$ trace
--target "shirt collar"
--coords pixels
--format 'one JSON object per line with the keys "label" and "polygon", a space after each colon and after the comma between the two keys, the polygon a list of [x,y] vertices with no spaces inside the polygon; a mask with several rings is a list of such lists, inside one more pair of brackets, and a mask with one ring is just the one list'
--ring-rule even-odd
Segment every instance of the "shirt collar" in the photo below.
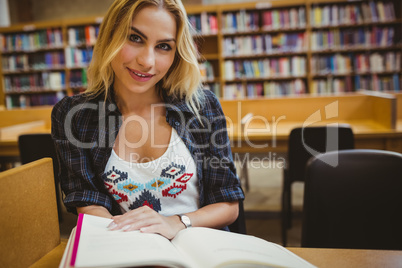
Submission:
{"label": "shirt collar", "polygon": [[[97,121],[99,120],[103,120],[109,116],[121,116],[121,113],[116,103],[115,94],[113,86],[111,86],[108,92],[108,95],[105,102],[105,97],[104,93],[99,95],[96,99],[97,99],[99,104],[103,103],[104,107],[99,107],[99,109],[105,109],[105,112],[99,114],[98,118],[93,119]],[[167,95],[166,91],[162,89],[162,97],[166,105],[166,109],[167,113],[174,112],[178,113],[182,112],[190,114],[194,114],[194,113],[187,103],[185,97],[181,98],[173,94],[171,95]]]}
{"label": "shirt collar", "polygon": [[162,96],[164,101],[166,104],[166,108],[167,112],[183,112],[192,114],[194,113],[187,103],[185,99],[185,97],[181,98],[180,98],[175,95],[167,95],[166,91],[163,90],[162,92]]}

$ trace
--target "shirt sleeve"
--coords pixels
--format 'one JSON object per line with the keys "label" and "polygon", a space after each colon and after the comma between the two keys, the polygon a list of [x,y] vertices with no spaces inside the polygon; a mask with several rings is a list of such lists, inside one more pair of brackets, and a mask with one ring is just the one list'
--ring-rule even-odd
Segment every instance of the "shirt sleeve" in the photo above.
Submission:
{"label": "shirt sleeve", "polygon": [[204,162],[206,180],[205,185],[205,193],[206,203],[228,202],[244,199],[244,193],[241,187],[240,181],[237,175],[232,155],[230,141],[227,133],[226,120],[220,102],[213,93],[207,91],[206,96],[206,106],[205,115],[210,121],[211,130],[210,145],[206,154],[205,163]]}
{"label": "shirt sleeve", "polygon": [[112,213],[112,201],[104,189],[105,188],[101,180],[97,179],[91,167],[90,160],[88,156],[88,149],[81,148],[73,144],[66,133],[76,136],[77,132],[77,126],[73,123],[77,120],[71,120],[71,124],[65,124],[72,107],[72,101],[70,97],[66,97],[55,105],[52,111],[51,122],[52,120],[52,137],[56,148],[59,164],[59,177],[62,189],[65,194],[64,204],[69,212],[77,213],[76,207],[80,207],[92,205],[99,205],[105,207]]}

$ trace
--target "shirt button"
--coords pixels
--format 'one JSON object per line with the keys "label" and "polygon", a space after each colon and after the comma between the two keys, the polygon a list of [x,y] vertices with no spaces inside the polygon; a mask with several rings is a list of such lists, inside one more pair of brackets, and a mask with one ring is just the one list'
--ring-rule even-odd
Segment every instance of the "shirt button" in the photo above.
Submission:
{"label": "shirt button", "polygon": [[181,125],[180,124],[180,122],[176,121],[175,124],[177,126]]}

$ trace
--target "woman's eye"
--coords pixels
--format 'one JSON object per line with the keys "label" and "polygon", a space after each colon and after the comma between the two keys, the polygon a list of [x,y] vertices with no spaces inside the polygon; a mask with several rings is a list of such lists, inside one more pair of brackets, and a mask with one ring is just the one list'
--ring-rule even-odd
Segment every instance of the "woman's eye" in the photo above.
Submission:
{"label": "woman's eye", "polygon": [[163,50],[167,51],[171,50],[171,46],[165,43],[158,45],[159,48]]}
{"label": "woman's eye", "polygon": [[129,40],[133,42],[136,42],[137,43],[142,41],[140,36],[133,34],[129,36]]}

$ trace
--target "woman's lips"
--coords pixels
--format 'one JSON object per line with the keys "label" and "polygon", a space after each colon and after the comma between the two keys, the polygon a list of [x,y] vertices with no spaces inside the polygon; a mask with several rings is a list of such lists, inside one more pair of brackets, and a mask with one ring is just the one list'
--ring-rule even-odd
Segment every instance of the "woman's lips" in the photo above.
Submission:
{"label": "woman's lips", "polygon": [[127,68],[129,72],[131,77],[135,80],[141,82],[145,82],[150,80],[154,75],[141,72],[137,71],[138,70],[133,70],[129,68]]}

